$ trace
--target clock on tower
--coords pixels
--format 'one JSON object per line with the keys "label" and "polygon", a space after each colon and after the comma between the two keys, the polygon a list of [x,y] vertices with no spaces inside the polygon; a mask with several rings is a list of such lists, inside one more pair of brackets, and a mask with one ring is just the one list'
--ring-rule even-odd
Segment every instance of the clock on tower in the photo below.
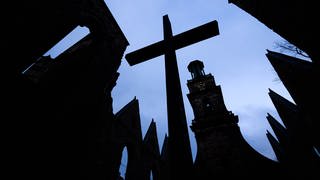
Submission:
{"label": "clock on tower", "polygon": [[232,120],[236,124],[238,120],[237,116],[234,116],[231,112],[226,109],[221,91],[221,87],[216,85],[214,78],[211,74],[205,74],[204,69],[203,71],[204,66],[202,62],[198,60],[194,60],[188,65],[188,69],[191,73],[192,79],[187,82],[190,93],[187,95],[193,109],[195,118],[193,122],[193,127],[200,123],[219,124],[228,123]]}

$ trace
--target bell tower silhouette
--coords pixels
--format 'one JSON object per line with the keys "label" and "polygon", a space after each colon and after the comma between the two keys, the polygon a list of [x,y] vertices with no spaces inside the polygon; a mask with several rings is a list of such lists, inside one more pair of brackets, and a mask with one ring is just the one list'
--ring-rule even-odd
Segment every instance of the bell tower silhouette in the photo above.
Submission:
{"label": "bell tower silhouette", "polygon": [[188,69],[191,73],[192,79],[187,82],[190,93],[188,94],[188,98],[192,106],[194,113],[195,118],[192,123],[192,128],[195,133],[199,128],[204,127],[208,127],[232,123],[236,124],[238,121],[238,117],[232,114],[232,112],[227,110],[224,102],[221,87],[216,85],[214,78],[211,74],[205,74],[203,62],[198,60],[194,60],[188,65]]}
{"label": "bell tower silhouette", "polygon": [[187,81],[187,85],[189,89],[189,94],[187,95],[194,112],[194,119],[191,128],[195,135],[198,149],[195,164],[195,170],[198,179],[209,179],[218,175],[227,175],[234,172],[238,173],[238,167],[240,161],[239,157],[242,150],[243,139],[238,124],[238,116],[235,116],[232,112],[227,110],[223,98],[221,87],[216,85],[214,78],[212,74],[205,74],[203,62],[196,60],[188,64],[188,69],[191,73],[192,79]]}

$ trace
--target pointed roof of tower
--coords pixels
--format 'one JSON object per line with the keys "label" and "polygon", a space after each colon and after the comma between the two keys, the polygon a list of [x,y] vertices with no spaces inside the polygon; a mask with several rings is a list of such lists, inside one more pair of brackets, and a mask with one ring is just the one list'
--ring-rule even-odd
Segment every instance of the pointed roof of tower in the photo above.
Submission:
{"label": "pointed roof of tower", "polygon": [[315,73],[313,69],[313,63],[297,58],[286,55],[279,53],[267,50],[268,51],[266,55],[272,65],[283,83],[294,100],[298,105],[305,105],[306,97],[310,97],[317,93],[315,90],[314,84],[316,77]]}
{"label": "pointed roof of tower", "polygon": [[115,114],[116,117],[119,116],[124,113],[129,109],[132,107],[137,106],[139,106],[138,101],[136,98],[136,96],[128,103]]}
{"label": "pointed roof of tower", "polygon": [[299,113],[296,105],[291,102],[278,94],[270,89],[269,90],[269,95],[273,103],[276,108],[278,113],[281,118],[282,121],[288,130],[289,131],[291,131],[295,129],[299,126]]}
{"label": "pointed roof of tower", "polygon": [[[281,80],[294,100],[301,114],[299,118],[303,118],[303,121],[297,122],[296,127],[300,129],[295,134],[301,134],[306,136],[306,134],[310,134],[311,138],[309,136],[308,139],[312,139],[312,143],[319,147],[320,147],[319,134],[320,124],[317,120],[318,114],[318,108],[317,104],[320,97],[320,87],[316,85],[319,81],[320,74],[318,69],[319,67],[317,64],[274,52],[268,50],[267,56],[269,60],[277,72]],[[286,127],[290,130],[288,126]]]}
{"label": "pointed roof of tower", "polygon": [[126,129],[128,131],[126,132],[136,136],[138,136],[136,138],[142,141],[142,137],[141,126],[139,108],[139,103],[135,96],[134,99],[131,101],[115,114],[115,118],[116,124],[120,125],[121,127]]}
{"label": "pointed roof of tower", "polygon": [[269,141],[276,156],[279,161],[282,161],[284,157],[284,153],[282,148],[279,143],[276,139],[268,130],[266,134]]}
{"label": "pointed roof of tower", "polygon": [[281,125],[275,118],[268,113],[267,118],[267,119],[275,134],[278,140],[282,147],[283,147],[287,146],[288,142],[288,134],[286,128]]}
{"label": "pointed roof of tower", "polygon": [[168,159],[168,137],[166,133],[165,136],[162,147],[161,152],[161,159],[164,160]]}
{"label": "pointed roof of tower", "polygon": [[156,126],[156,124],[152,118],[152,120],[150,124],[146,134],[143,140],[144,145],[148,151],[150,151],[155,157],[159,157],[160,159],[160,152],[158,140]]}

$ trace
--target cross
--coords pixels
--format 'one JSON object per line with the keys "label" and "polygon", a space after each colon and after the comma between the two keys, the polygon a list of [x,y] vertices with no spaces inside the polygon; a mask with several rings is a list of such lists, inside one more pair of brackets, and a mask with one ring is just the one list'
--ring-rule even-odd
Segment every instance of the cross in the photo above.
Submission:
{"label": "cross", "polygon": [[191,172],[193,163],[186,119],[185,111],[183,101],[178,68],[175,50],[182,48],[220,34],[217,21],[213,21],[177,35],[173,36],[171,25],[168,15],[164,15],[163,18],[164,40],[158,42],[143,48],[130,53],[125,56],[128,62],[132,66],[164,54],[165,58],[166,89],[167,97],[168,128],[169,130],[169,156],[171,171],[173,174],[171,179],[191,179],[187,172]]}

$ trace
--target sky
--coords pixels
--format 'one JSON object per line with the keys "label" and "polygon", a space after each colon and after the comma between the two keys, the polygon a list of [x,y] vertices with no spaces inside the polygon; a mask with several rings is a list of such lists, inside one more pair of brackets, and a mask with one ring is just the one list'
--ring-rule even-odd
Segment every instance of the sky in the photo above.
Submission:
{"label": "sky", "polygon": [[[186,112],[188,127],[194,118],[191,106],[186,96],[189,92],[186,85],[191,76],[187,69],[187,65],[192,61],[197,59],[203,61],[206,73],[211,73],[215,78],[217,85],[221,85],[225,103],[228,110],[239,116],[239,126],[244,137],[251,146],[264,156],[276,160],[275,156],[265,134],[267,130],[273,132],[266,119],[267,112],[271,114],[282,123],[268,95],[268,87],[292,102],[293,101],[266,57],[266,49],[278,51],[275,47],[275,42],[283,41],[282,38],[243,10],[232,4],[228,4],[228,0],[109,0],[104,0],[130,43],[125,54],[159,41],[163,39],[162,16],[168,14],[172,24],[173,34],[178,34],[214,20],[218,21],[220,35],[176,51],[183,97]],[[167,123],[164,57],[160,56],[146,62],[130,67],[124,57],[119,69],[120,75],[116,87],[112,90],[114,114],[136,96],[139,101],[143,137],[152,119],[156,122],[160,148],[162,147],[163,139],[168,130]],[[62,49],[72,44],[89,32],[88,28],[78,29],[70,38],[55,48]],[[195,158],[197,149],[193,132],[189,129],[189,133],[193,157]],[[54,57],[57,50],[52,50],[47,53]]]}
{"label": "sky", "polygon": [[[272,131],[265,116],[269,113],[281,121],[268,95],[268,87],[291,101],[293,101],[266,57],[266,49],[278,51],[275,47],[275,43],[283,40],[282,38],[246,12],[225,0],[148,0],[107,0],[105,1],[128,40],[130,44],[126,50],[125,54],[162,40],[163,38],[162,16],[168,14],[171,22],[174,35],[188,30],[214,20],[218,21],[220,35],[176,51],[182,90],[186,112],[188,127],[194,118],[192,108],[186,96],[189,92],[186,85],[191,76],[187,69],[187,65],[192,61],[198,59],[204,62],[206,73],[211,73],[215,78],[217,84],[221,86],[227,109],[239,116],[239,126],[244,137],[251,146],[263,155],[271,159],[276,159],[274,154],[265,134],[267,130]],[[112,93],[114,101],[114,112],[118,111],[135,96],[139,99],[142,130],[144,136],[152,119],[156,121],[160,146],[161,148],[164,136],[168,132],[167,125],[165,79],[164,56],[160,56],[146,62],[130,67],[124,57],[119,70],[120,76]],[[189,127],[189,133],[193,155],[195,159],[196,151],[196,142],[193,133]]]}

